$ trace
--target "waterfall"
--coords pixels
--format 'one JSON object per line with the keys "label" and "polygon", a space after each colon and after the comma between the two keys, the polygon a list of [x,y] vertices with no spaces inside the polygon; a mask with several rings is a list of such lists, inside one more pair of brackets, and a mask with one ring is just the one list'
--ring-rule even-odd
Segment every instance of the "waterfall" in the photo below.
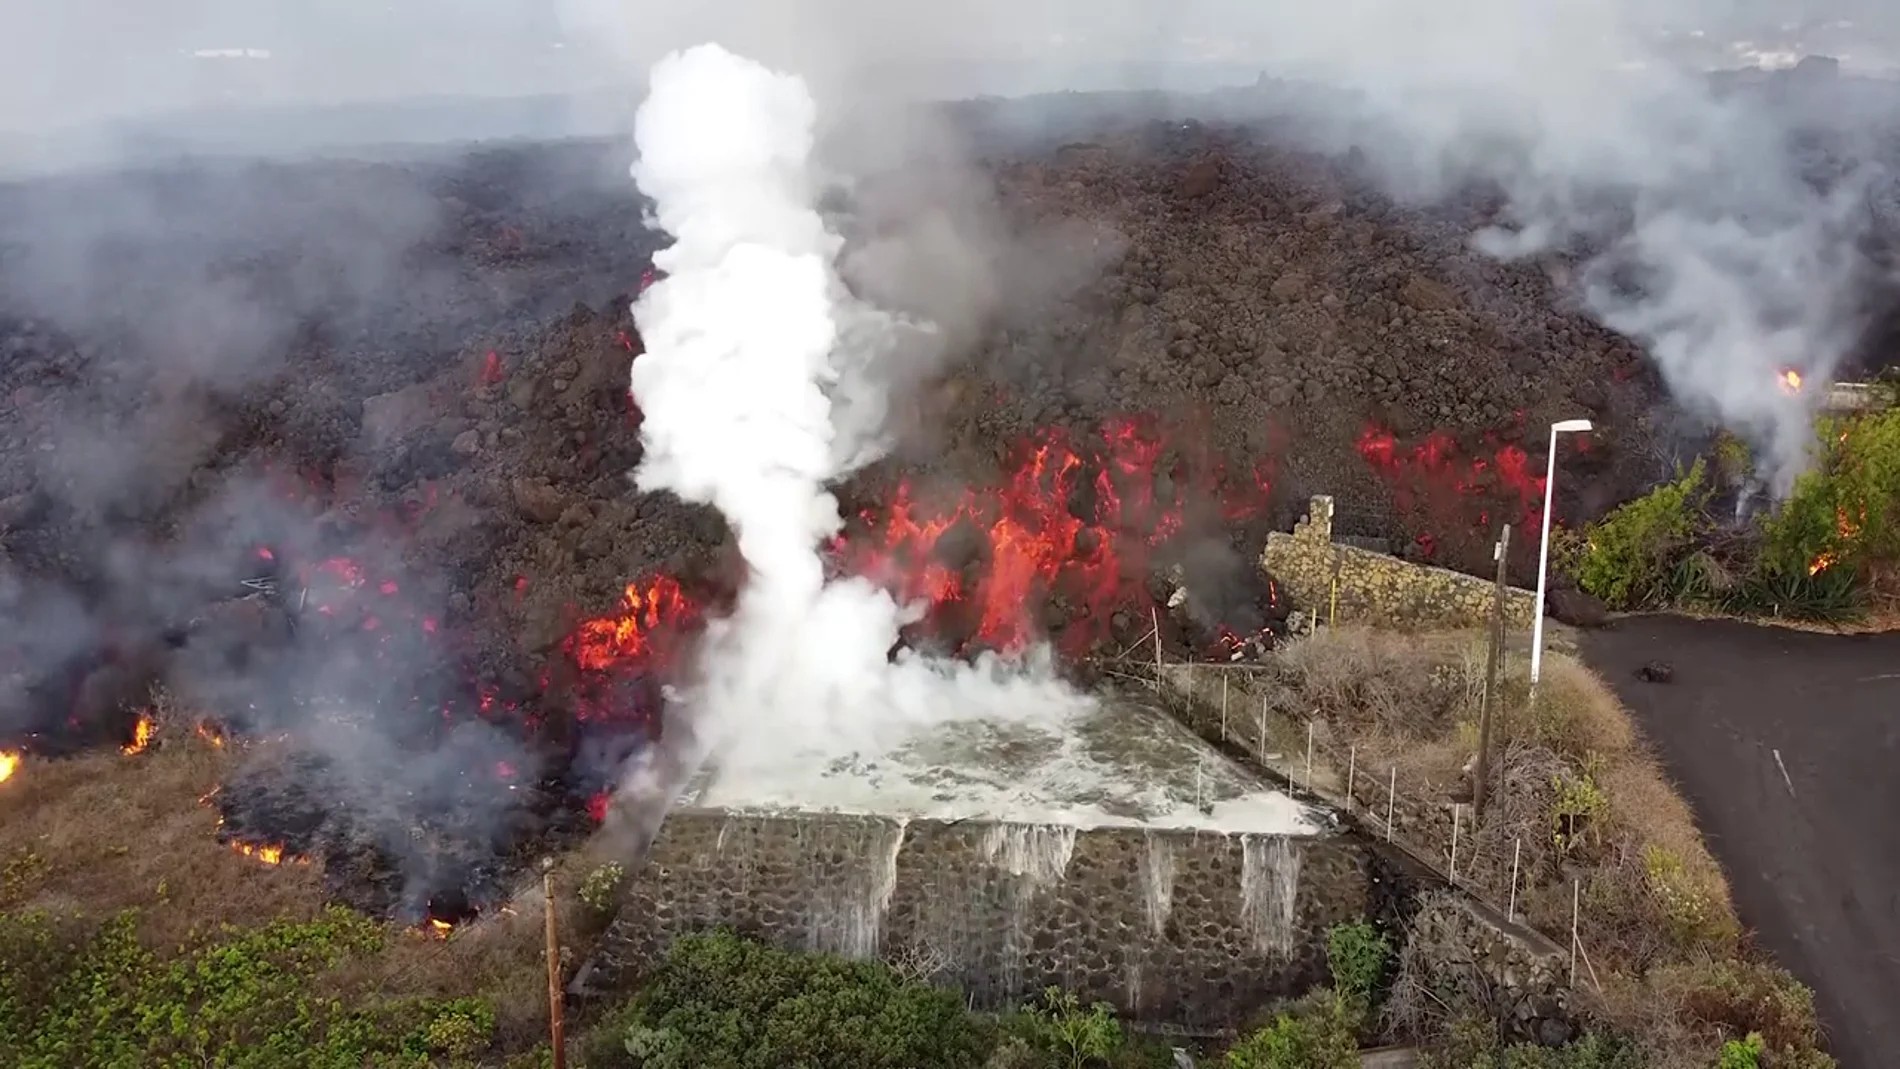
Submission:
{"label": "waterfall", "polygon": [[1292,953],[1296,939],[1295,923],[1302,854],[1299,844],[1286,836],[1244,836],[1242,840],[1243,860],[1241,886],[1241,925],[1251,935],[1255,951],[1284,958]]}
{"label": "waterfall", "polygon": [[1022,878],[1018,892],[1025,898],[1037,891],[1060,883],[1066,873],[1077,840],[1077,828],[1073,826],[998,824],[991,827],[985,837],[984,849],[990,861],[1011,875]]}
{"label": "waterfall", "polygon": [[1175,877],[1175,864],[1173,844],[1167,836],[1149,832],[1145,835],[1146,849],[1142,858],[1142,870],[1147,913],[1152,931],[1158,937],[1163,935],[1171,912]]}
{"label": "waterfall", "polygon": [[899,858],[907,838],[908,820],[867,820],[843,851],[852,859],[835,880],[822,880],[823,890],[814,896],[807,932],[808,949],[864,961],[876,957],[881,950],[884,922],[896,887]]}

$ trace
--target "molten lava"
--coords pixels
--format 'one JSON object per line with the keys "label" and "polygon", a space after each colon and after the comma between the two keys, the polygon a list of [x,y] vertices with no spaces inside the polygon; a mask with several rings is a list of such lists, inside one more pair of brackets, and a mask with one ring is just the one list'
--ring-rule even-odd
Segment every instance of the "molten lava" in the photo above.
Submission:
{"label": "molten lava", "polygon": [[656,636],[692,624],[699,612],[685,596],[678,582],[670,576],[658,576],[645,583],[629,583],[624,589],[619,607],[613,613],[584,621],[565,640],[564,649],[578,667],[585,671],[602,672],[629,661],[648,659],[656,653]]}
{"label": "molten lava", "polygon": [[0,751],[0,783],[4,783],[15,776],[22,764],[22,755],[15,752]]}
{"label": "molten lava", "polygon": [[[1494,445],[1490,456],[1467,457],[1461,453],[1455,440],[1444,431],[1433,432],[1407,449],[1390,430],[1375,426],[1364,429],[1356,443],[1357,451],[1391,488],[1399,511],[1441,530],[1465,526],[1490,536],[1495,517],[1490,506],[1501,501],[1509,513],[1503,520],[1529,528],[1541,523],[1545,480],[1525,450],[1515,445]],[[1428,530],[1418,535],[1418,544],[1428,557],[1436,550],[1436,540]]]}
{"label": "molten lava", "polygon": [[1270,478],[1263,468],[1245,487],[1230,486],[1217,464],[1163,460],[1168,448],[1151,426],[1126,420],[1111,422],[1091,439],[1078,440],[1060,431],[1045,431],[1022,444],[1005,479],[995,488],[966,490],[933,507],[909,480],[899,483],[888,504],[862,510],[853,526],[830,546],[834,570],[882,582],[902,599],[927,605],[926,623],[958,619],[970,645],[1005,651],[1019,649],[1039,633],[1038,608],[1055,600],[1072,607],[1060,643],[1072,653],[1107,635],[1112,612],[1131,603],[1150,572],[1152,554],[1182,532],[1191,489],[1223,504],[1223,519],[1237,523],[1259,513],[1267,503]]}

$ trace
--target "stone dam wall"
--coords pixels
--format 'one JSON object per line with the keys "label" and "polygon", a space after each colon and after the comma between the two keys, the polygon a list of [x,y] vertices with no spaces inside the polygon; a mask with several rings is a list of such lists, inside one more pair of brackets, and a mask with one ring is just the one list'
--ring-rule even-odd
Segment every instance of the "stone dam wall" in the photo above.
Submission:
{"label": "stone dam wall", "polygon": [[1325,941],[1328,927],[1370,913],[1376,875],[1365,846],[1346,836],[1264,836],[1131,828],[1091,829],[978,821],[944,821],[817,813],[770,815],[687,808],[669,815],[640,870],[633,874],[586,984],[596,990],[626,987],[681,934],[722,926],[792,949],[881,958],[914,975],[957,986],[981,1008],[1005,1008],[1053,984],[1113,1006],[1130,1019],[1212,1030],[1237,1027],[1252,1008],[1326,982]]}
{"label": "stone dam wall", "polygon": [[[1333,542],[1333,499],[1318,495],[1310,500],[1308,515],[1290,533],[1271,533],[1260,564],[1281,586],[1295,606],[1327,621],[1337,582],[1337,612],[1339,621],[1369,623],[1384,627],[1459,628],[1487,626],[1492,614],[1494,583],[1447,569],[1412,563],[1393,556]],[[1507,626],[1528,629],[1534,616],[1534,593],[1511,587],[1506,596]]]}

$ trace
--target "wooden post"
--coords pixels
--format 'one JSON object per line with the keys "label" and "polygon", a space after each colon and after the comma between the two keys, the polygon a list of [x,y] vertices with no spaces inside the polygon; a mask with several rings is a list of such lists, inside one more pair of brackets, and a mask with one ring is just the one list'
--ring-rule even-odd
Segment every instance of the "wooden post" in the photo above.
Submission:
{"label": "wooden post", "polygon": [[1454,825],[1450,848],[1450,858],[1448,874],[1448,882],[1455,885],[1456,881],[1458,850],[1462,811],[1462,805],[1453,802]]}
{"label": "wooden post", "polygon": [[1573,988],[1576,983],[1577,957],[1580,946],[1579,924],[1580,906],[1580,880],[1573,878],[1573,902],[1569,972],[1569,983]]}
{"label": "wooden post", "polygon": [[1153,645],[1156,677],[1155,678],[1155,689],[1158,694],[1162,692],[1162,677],[1163,671],[1162,644],[1158,620],[1158,610],[1151,606],[1151,620],[1153,624]]}
{"label": "wooden post", "polygon": [[1351,814],[1353,807],[1353,795],[1356,773],[1356,743],[1349,747],[1349,765],[1347,778],[1345,802],[1347,812]]}
{"label": "wooden post", "polygon": [[1391,841],[1393,837],[1396,796],[1396,765],[1392,767],[1389,787],[1386,826],[1386,841]]}
{"label": "wooden post", "polygon": [[1492,720],[1497,688],[1497,680],[1504,630],[1508,553],[1511,529],[1506,523],[1495,547],[1497,565],[1492,624],[1486,664],[1486,679],[1482,697],[1473,804],[1475,821],[1482,821],[1488,790]]}
{"label": "wooden post", "polygon": [[1521,837],[1514,839],[1513,860],[1511,870],[1511,880],[1507,910],[1507,921],[1515,923],[1515,902],[1517,895],[1520,857],[1521,853]]}
{"label": "wooden post", "polygon": [[1306,788],[1310,794],[1313,789],[1313,758],[1314,736],[1314,722],[1309,719],[1307,731],[1306,760],[1305,758]]}
{"label": "wooden post", "polygon": [[1223,672],[1222,678],[1221,699],[1220,739],[1223,744],[1228,743],[1228,725],[1229,673]]}
{"label": "wooden post", "polygon": [[552,859],[544,859],[544,902],[550,1032],[553,1069],[565,1069],[564,993],[561,978],[562,973],[552,877]]}

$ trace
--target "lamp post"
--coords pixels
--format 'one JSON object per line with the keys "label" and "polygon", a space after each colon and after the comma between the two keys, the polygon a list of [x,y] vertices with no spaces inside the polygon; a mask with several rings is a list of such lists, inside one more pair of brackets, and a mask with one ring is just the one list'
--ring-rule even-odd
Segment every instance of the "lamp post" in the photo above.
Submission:
{"label": "lamp post", "polygon": [[1583,433],[1593,430],[1593,424],[1588,419],[1571,419],[1551,424],[1547,465],[1546,486],[1543,510],[1533,628],[1533,641],[1530,658],[1530,681],[1533,697],[1540,677],[1551,524],[1553,505],[1558,435],[1565,433]]}

